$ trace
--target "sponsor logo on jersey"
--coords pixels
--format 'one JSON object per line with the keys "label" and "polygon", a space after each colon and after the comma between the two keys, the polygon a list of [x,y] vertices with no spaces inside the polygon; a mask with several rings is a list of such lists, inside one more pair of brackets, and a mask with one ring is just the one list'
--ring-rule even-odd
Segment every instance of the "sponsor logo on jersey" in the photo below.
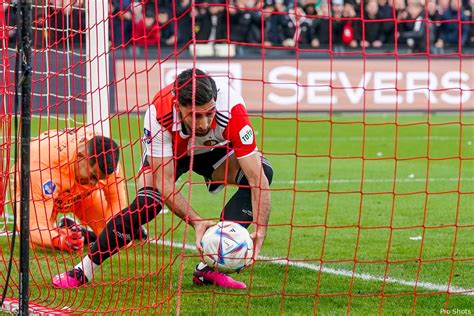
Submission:
{"label": "sponsor logo on jersey", "polygon": [[144,135],[143,140],[146,144],[150,144],[152,141],[151,131],[147,130],[149,129],[144,128]]}
{"label": "sponsor logo on jersey", "polygon": [[246,125],[240,130],[239,135],[242,142],[242,144],[249,145],[253,143],[254,137],[252,129],[249,125]]}
{"label": "sponsor logo on jersey", "polygon": [[204,143],[205,146],[213,146],[217,144],[218,142],[217,140],[211,139],[210,140],[206,140]]}
{"label": "sponsor logo on jersey", "polygon": [[44,194],[48,195],[52,195],[55,191],[57,187],[57,186],[55,182],[51,180],[47,180],[49,181],[44,182],[42,186],[43,192]]}

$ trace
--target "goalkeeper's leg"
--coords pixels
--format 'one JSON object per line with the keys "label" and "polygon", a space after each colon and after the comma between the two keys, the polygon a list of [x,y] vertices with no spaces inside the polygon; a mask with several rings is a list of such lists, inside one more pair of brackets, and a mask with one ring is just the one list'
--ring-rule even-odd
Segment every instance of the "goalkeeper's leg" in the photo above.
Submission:
{"label": "goalkeeper's leg", "polygon": [[138,190],[137,195],[135,199],[128,208],[124,209],[109,220],[105,228],[98,237],[96,242],[91,245],[88,255],[77,265],[70,271],[57,276],[53,280],[53,285],[57,287],[64,288],[76,287],[82,285],[91,280],[94,270],[110,257],[124,247],[134,239],[138,239],[141,232],[141,225],[151,221],[161,211],[163,203],[161,198],[161,194],[155,189],[151,187],[145,187]]}

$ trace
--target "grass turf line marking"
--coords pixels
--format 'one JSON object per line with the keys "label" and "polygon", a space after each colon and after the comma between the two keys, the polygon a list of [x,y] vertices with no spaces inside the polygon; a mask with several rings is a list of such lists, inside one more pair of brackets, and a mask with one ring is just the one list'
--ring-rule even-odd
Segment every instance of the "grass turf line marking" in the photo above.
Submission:
{"label": "grass turf line marking", "polygon": [[[289,261],[279,258],[275,258],[264,256],[259,256],[258,258],[267,262],[268,263],[278,265],[287,265],[299,268],[303,268],[315,271],[318,271],[343,277],[349,277],[359,279],[366,281],[376,281],[401,285],[411,287],[415,287],[433,291],[437,291],[446,293],[448,289],[447,285],[433,283],[420,281],[417,282],[389,277],[376,276],[365,273],[354,273],[349,270],[338,269],[325,267],[320,268],[319,265],[309,263]],[[176,248],[183,248],[187,250],[192,250],[196,251],[196,247],[193,245],[176,242],[171,243],[170,241],[156,240],[150,240],[149,244],[157,244],[164,245]],[[449,290],[449,294],[459,294],[463,295],[474,296],[474,289],[465,289],[461,287],[450,285]]]}
{"label": "grass turf line marking", "polygon": [[[359,279],[366,281],[374,281],[397,284],[404,286],[422,288],[428,290],[446,293],[449,287],[449,294],[458,294],[470,296],[474,296],[474,289],[467,289],[453,285],[448,287],[447,285],[433,283],[421,281],[412,281],[388,277],[377,276],[366,273],[353,273],[352,271],[340,269],[325,267],[320,268],[319,265],[309,263],[289,261],[280,258],[264,256],[259,256],[259,259],[263,260],[270,264],[281,265],[286,265],[299,268],[302,268],[343,277],[349,277]],[[149,240],[148,243],[157,245],[161,245],[188,250],[196,251],[196,247],[194,245],[186,244],[179,242],[172,242],[165,240],[158,240]],[[5,237],[7,233],[0,233],[0,237]]]}
{"label": "grass turf line marking", "polygon": [[[394,179],[369,179],[365,178],[363,181],[359,178],[360,179],[331,179],[330,182],[333,183],[386,183],[390,183],[394,182]],[[271,183],[273,184],[324,184],[328,183],[328,179],[323,179],[319,180],[275,180]],[[474,178],[429,178],[427,182],[443,182],[474,181]],[[426,178],[419,177],[421,178],[400,178],[396,179],[396,182],[426,182]],[[132,187],[136,186],[134,182],[129,182],[126,186]],[[185,180],[177,180],[178,184],[183,182]]]}
{"label": "grass turf line marking", "polygon": [[330,139],[333,141],[343,142],[358,141],[396,141],[394,140],[403,141],[458,141],[463,142],[472,140],[468,137],[464,137],[460,141],[460,137],[450,136],[401,136],[397,137],[381,136],[340,136],[324,137],[316,136],[312,137],[302,136],[296,137],[286,136],[279,137],[269,136],[265,136],[263,139],[264,142],[271,141],[279,141],[294,142],[295,140],[302,141],[308,141],[312,142],[319,141],[327,141]]}
{"label": "grass turf line marking", "polygon": [[[295,184],[327,184],[329,180],[325,179],[326,180],[296,180],[296,182],[293,180],[274,180],[272,184],[287,184],[291,185]],[[474,181],[474,178],[460,178],[462,179],[454,178],[430,178],[427,182],[443,182]],[[362,181],[359,179],[331,179],[331,183],[359,183]],[[366,183],[391,183],[395,180],[392,179],[364,179],[363,182]],[[397,182],[426,182],[426,178],[400,178],[395,181]],[[14,218],[8,210],[5,211],[5,216],[8,221]],[[127,185],[129,187],[134,187],[137,185],[133,182],[128,182]],[[182,183],[183,180],[178,180],[177,183]],[[165,209],[164,213],[168,213],[168,209]],[[7,225],[9,223],[7,220]]]}
{"label": "grass turf line marking", "polygon": [[[360,178],[358,179],[331,179],[330,182],[333,183],[381,183],[394,182],[395,179],[364,179],[363,182]],[[282,180],[276,180],[271,183],[286,184],[323,184],[328,183],[328,179],[322,180],[286,180],[288,181]],[[474,178],[429,178],[428,182],[444,182],[473,181]],[[426,182],[427,180],[424,176],[420,178],[399,178],[395,180],[395,182]]]}

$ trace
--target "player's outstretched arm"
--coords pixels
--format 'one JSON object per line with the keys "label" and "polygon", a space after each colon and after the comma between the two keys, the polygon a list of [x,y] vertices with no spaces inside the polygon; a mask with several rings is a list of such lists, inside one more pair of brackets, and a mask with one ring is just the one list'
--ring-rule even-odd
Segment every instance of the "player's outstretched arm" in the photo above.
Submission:
{"label": "player's outstretched arm", "polygon": [[175,171],[173,160],[171,157],[166,157],[162,158],[151,158],[150,164],[153,171],[153,186],[160,191],[166,204],[170,210],[184,221],[188,222],[194,228],[196,236],[196,246],[199,252],[202,252],[201,240],[207,228],[215,224],[215,222],[202,219],[178,190],[176,190],[174,173]]}
{"label": "player's outstretched arm", "polygon": [[238,160],[239,164],[249,183],[251,190],[251,198],[255,224],[255,228],[251,235],[254,242],[254,258],[257,258],[266,237],[267,227],[269,219],[271,207],[271,199],[270,188],[268,180],[264,173],[261,161],[262,157],[260,153],[256,152],[256,153]]}

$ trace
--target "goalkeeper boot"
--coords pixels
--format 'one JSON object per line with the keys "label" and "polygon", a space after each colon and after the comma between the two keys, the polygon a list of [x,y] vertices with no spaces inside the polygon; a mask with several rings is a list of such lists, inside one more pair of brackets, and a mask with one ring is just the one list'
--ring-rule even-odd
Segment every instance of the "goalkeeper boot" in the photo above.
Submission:
{"label": "goalkeeper boot", "polygon": [[81,269],[76,268],[74,269],[55,276],[52,281],[53,287],[58,288],[66,289],[71,288],[76,288],[84,285],[88,282],[87,277],[86,277]]}
{"label": "goalkeeper boot", "polygon": [[246,287],[245,283],[237,281],[233,279],[229,276],[216,270],[212,269],[206,265],[207,266],[199,270],[199,266],[197,266],[193,274],[193,283],[200,286],[205,285],[215,285],[224,288],[241,289],[245,289]]}

